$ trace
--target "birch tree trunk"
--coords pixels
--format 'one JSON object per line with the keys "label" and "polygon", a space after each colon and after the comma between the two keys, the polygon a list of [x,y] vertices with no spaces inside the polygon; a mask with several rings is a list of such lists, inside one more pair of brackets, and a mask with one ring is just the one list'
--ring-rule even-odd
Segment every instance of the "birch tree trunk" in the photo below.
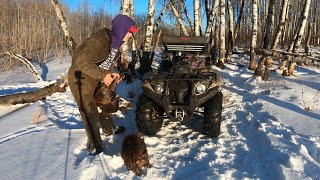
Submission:
{"label": "birch tree trunk", "polygon": [[64,16],[62,11],[61,10],[58,0],[51,0],[51,2],[55,10],[57,17],[59,18],[62,30],[67,41],[68,48],[71,55],[72,57],[74,54],[74,50],[76,46],[76,45],[70,33],[67,25],[66,20]]}
{"label": "birch tree trunk", "polygon": [[231,57],[234,43],[234,38],[233,40],[234,33],[233,35],[234,31],[234,24],[233,9],[232,5],[231,0],[228,0],[227,2],[229,18],[229,25],[228,40],[227,57],[227,62],[230,62],[231,61]]}
{"label": "birch tree trunk", "polygon": [[272,36],[273,24],[274,17],[273,19],[274,13],[273,15],[274,9],[274,2],[275,2],[274,0],[270,0],[269,2],[268,13],[266,25],[266,32],[264,38],[264,43],[263,47],[266,49],[268,49],[269,46],[270,36]]}
{"label": "birch tree trunk", "polygon": [[205,36],[208,37],[209,37],[212,30],[214,18],[218,10],[219,2],[221,0],[215,0],[214,5],[212,9],[210,14],[210,18],[208,22],[208,24],[206,28]]}
{"label": "birch tree trunk", "polygon": [[286,18],[286,13],[289,7],[288,4],[289,4],[289,0],[283,0],[282,8],[281,13],[280,23],[277,30],[274,41],[273,41],[271,49],[275,50],[279,42],[281,35],[282,32],[285,26]]}
{"label": "birch tree trunk", "polygon": [[155,0],[149,0],[148,10],[148,14],[146,36],[145,36],[146,38],[144,44],[143,55],[140,61],[140,66],[138,71],[140,74],[144,74],[147,72],[152,71],[151,64],[152,66],[152,59],[151,59],[153,47],[152,49],[152,42],[154,26],[154,20],[155,4]]}
{"label": "birch tree trunk", "polygon": [[307,40],[306,38],[305,52],[307,54],[309,54],[310,47],[310,43],[312,30],[312,25],[313,24],[309,23],[308,27]]}
{"label": "birch tree trunk", "polygon": [[303,10],[303,13],[302,14],[300,27],[298,32],[297,37],[294,44],[293,52],[295,53],[297,52],[299,47],[300,47],[301,41],[305,31],[305,27],[306,25],[309,12],[310,4],[311,4],[311,0],[306,0],[305,3]]}
{"label": "birch tree trunk", "polygon": [[47,98],[46,97],[51,95],[56,92],[65,92],[68,85],[68,82],[67,82],[65,77],[60,78],[62,79],[56,80],[58,81],[48,86],[38,89],[34,91],[29,92],[25,92],[14,94],[2,96],[0,96],[0,105],[4,105],[6,106],[18,104],[22,104],[35,102],[39,100],[43,100]]}
{"label": "birch tree trunk", "polygon": [[186,6],[184,0],[182,0],[183,2],[183,6],[185,15],[189,24],[192,34],[195,34],[193,24],[192,26],[192,22],[188,14]]}
{"label": "birch tree trunk", "polygon": [[205,8],[207,23],[207,27],[210,19],[210,13],[211,15],[210,10],[210,5],[212,1],[213,0],[205,0],[204,4],[205,2]]}
{"label": "birch tree trunk", "polygon": [[156,32],[158,28],[164,14],[167,9],[168,5],[164,5],[162,10],[158,18],[157,19],[153,29],[154,34]]}
{"label": "birch tree trunk", "polygon": [[239,29],[240,31],[240,26],[243,14],[243,12],[245,4],[245,0],[242,0],[241,5],[239,16],[237,20],[237,22],[236,27],[234,33],[234,39],[236,39],[238,34]]}
{"label": "birch tree trunk", "polygon": [[[117,67],[121,70],[122,70],[126,71],[128,68],[128,53],[129,47],[128,49],[128,44],[129,43],[125,42],[121,45],[121,67]],[[122,0],[121,7],[121,14],[125,15],[129,17],[130,17],[130,6],[133,7],[132,1],[130,0]]]}
{"label": "birch tree trunk", "polygon": [[[134,21],[135,18],[134,7],[133,0],[128,0],[131,2],[129,4],[130,16]],[[134,38],[131,39],[133,39],[131,44],[131,48],[134,53],[137,49],[136,50],[137,46],[136,48],[136,43]]]}
{"label": "birch tree trunk", "polygon": [[214,35],[214,45],[211,53],[212,53],[213,64],[216,65],[218,63],[219,59],[219,46],[218,48],[219,42],[219,25],[218,16],[217,14],[215,22]]}
{"label": "birch tree trunk", "polygon": [[257,0],[252,0],[252,33],[252,38],[250,50],[250,60],[249,69],[251,70],[255,70],[257,65],[256,61],[255,56],[256,55],[255,50],[257,42],[257,31],[258,13]]}
{"label": "birch tree trunk", "polygon": [[183,32],[184,36],[189,36],[189,34],[186,29],[183,23],[182,19],[179,15],[178,12],[174,6],[173,2],[172,1],[172,0],[169,1],[171,2],[169,2],[172,9],[177,19],[177,20],[181,27]]}
{"label": "birch tree trunk", "polygon": [[[176,9],[177,7],[178,15],[179,17],[183,18],[182,10],[183,8],[183,4],[182,0],[178,0],[178,3]],[[183,34],[182,29],[182,28],[181,24],[177,24],[177,25],[179,28],[178,34],[176,35],[181,36]],[[172,2],[174,2],[173,0]]]}
{"label": "birch tree trunk", "polygon": [[219,68],[224,69],[224,63],[226,50],[225,36],[225,0],[220,0],[220,47],[219,56],[218,67],[221,67]]}
{"label": "birch tree trunk", "polygon": [[200,9],[199,0],[194,0],[194,24],[195,30],[194,28],[195,36],[200,36],[200,11],[199,13]]}

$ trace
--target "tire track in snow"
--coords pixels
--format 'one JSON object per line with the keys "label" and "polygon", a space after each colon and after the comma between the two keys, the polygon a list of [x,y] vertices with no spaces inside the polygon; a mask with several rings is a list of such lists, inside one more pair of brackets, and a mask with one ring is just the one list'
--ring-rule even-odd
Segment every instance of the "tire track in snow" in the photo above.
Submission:
{"label": "tire track in snow", "polygon": [[2,144],[6,142],[22,136],[34,133],[40,132],[45,130],[49,127],[54,125],[51,122],[50,124],[43,126],[37,126],[37,125],[29,127],[25,129],[17,131],[17,132],[6,135],[7,136],[0,137],[0,144]]}

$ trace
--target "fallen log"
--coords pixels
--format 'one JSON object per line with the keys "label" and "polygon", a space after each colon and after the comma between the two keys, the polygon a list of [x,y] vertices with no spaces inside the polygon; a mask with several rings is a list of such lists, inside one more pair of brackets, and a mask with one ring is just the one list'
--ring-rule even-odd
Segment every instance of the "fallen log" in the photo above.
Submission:
{"label": "fallen log", "polygon": [[258,55],[259,54],[266,56],[271,56],[284,58],[283,57],[286,55],[294,59],[295,62],[297,62],[297,64],[303,63],[306,65],[314,65],[320,67],[320,59],[318,58],[317,58],[303,54],[294,53],[284,52],[286,51],[272,50],[268,49],[256,48],[255,51]]}
{"label": "fallen log", "polygon": [[66,78],[61,78],[56,82],[45,87],[34,91],[24,93],[20,93],[8,95],[0,96],[0,105],[8,106],[11,105],[19,104],[30,103],[35,102],[39,100],[43,100],[47,98],[46,97],[51,95],[56,92],[65,92],[68,85]]}

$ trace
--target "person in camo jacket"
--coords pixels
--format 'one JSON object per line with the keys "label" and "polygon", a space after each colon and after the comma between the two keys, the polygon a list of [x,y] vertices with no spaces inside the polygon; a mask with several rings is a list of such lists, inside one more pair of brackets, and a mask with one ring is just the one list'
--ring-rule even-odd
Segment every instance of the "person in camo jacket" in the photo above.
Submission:
{"label": "person in camo jacket", "polygon": [[[94,98],[94,93],[100,81],[109,86],[116,78],[118,83],[120,80],[120,75],[113,71],[114,62],[119,55],[119,49],[123,42],[128,42],[134,32],[138,30],[134,27],[135,23],[131,18],[125,15],[117,15],[112,22],[112,30],[104,28],[93,34],[84,42],[76,48],[72,61],[72,65],[69,69],[68,76],[69,85],[74,98],[77,104],[82,120],[83,121],[88,139],[87,147],[90,154],[98,154],[103,151],[102,141],[100,135],[99,128],[102,127],[106,134],[115,134],[124,132],[125,128],[122,126],[116,127],[112,121],[105,118],[100,118]],[[109,121],[107,122],[100,122],[102,121]]]}

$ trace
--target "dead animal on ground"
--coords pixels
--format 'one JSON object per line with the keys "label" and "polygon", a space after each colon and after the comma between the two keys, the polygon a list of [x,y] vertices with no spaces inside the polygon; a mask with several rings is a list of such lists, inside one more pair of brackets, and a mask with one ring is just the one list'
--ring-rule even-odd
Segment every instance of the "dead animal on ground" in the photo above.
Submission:
{"label": "dead animal on ground", "polygon": [[136,175],[140,176],[142,173],[142,169],[145,167],[151,167],[150,163],[149,162],[147,150],[146,145],[144,141],[143,133],[139,132],[138,133],[129,135],[126,136],[123,142],[121,155],[123,159],[125,164],[128,168],[129,170],[133,171]]}

